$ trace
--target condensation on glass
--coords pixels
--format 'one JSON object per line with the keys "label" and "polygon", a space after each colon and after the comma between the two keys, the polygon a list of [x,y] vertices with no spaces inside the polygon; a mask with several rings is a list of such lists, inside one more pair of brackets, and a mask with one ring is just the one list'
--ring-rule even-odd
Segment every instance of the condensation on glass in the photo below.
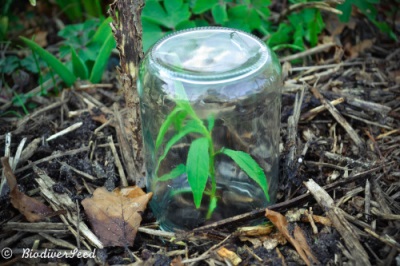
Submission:
{"label": "condensation on glass", "polygon": [[[148,51],[140,67],[138,80],[147,182],[147,189],[154,193],[150,205],[162,228],[166,230],[182,229],[189,230],[198,226],[267,206],[275,201],[278,187],[279,134],[280,122],[281,89],[282,85],[280,64],[274,54],[264,43],[254,36],[238,30],[226,28],[207,27],[180,31],[163,38]],[[269,193],[271,201],[267,201],[261,188],[242,171],[232,160],[225,156],[218,156],[215,165],[218,202],[217,207],[211,219],[205,219],[208,204],[206,195],[202,201],[202,206],[196,210],[186,173],[170,181],[156,182],[158,176],[169,172],[178,165],[186,162],[189,146],[196,136],[188,135],[171,148],[155,176],[155,168],[162,151],[155,151],[155,142],[161,126],[168,115],[176,106],[174,100],[177,81],[183,86],[192,107],[201,119],[206,119],[211,113],[215,118],[215,124],[212,135],[216,150],[223,147],[248,153],[263,168],[269,183]],[[172,130],[165,135],[173,134]],[[166,147],[164,142],[160,147]]]}

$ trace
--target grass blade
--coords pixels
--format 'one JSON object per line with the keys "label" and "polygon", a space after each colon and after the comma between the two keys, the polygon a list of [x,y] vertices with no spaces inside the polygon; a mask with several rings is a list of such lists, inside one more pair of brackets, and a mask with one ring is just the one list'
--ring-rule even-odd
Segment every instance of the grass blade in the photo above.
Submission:
{"label": "grass blade", "polygon": [[94,83],[98,83],[101,81],[102,75],[107,64],[112,51],[112,49],[114,49],[116,45],[115,41],[111,32],[110,32],[107,38],[100,49],[98,56],[95,61],[91,74],[90,78],[90,82]]}
{"label": "grass blade", "polygon": [[209,172],[209,155],[208,151],[209,147],[209,143],[207,138],[200,138],[193,141],[189,149],[187,161],[187,165],[186,169],[188,177],[188,181],[193,193],[194,201],[196,208],[199,208],[201,204],[203,193],[205,189],[208,178]]}
{"label": "grass blade", "polygon": [[112,23],[112,19],[113,18],[109,17],[103,21],[102,22],[91,39],[90,42],[91,43],[103,43],[104,41],[109,35],[112,31],[110,25],[111,21]]}
{"label": "grass blade", "polygon": [[69,86],[73,85],[76,80],[76,76],[59,60],[53,55],[41,47],[36,43],[35,42],[24,37],[20,36],[21,40],[31,49],[35,52],[54,70],[61,78],[66,84],[68,86]]}
{"label": "grass blade", "polygon": [[82,1],[83,7],[87,14],[94,17],[100,17],[102,14],[101,1],[95,0],[84,0],[86,1]]}
{"label": "grass blade", "polygon": [[73,69],[75,76],[81,78],[81,80],[87,80],[89,76],[89,74],[88,69],[86,65],[83,61],[77,54],[74,48],[71,46],[72,61]]}
{"label": "grass blade", "polygon": [[266,197],[269,202],[270,200],[268,190],[268,183],[264,171],[252,157],[247,153],[240,151],[231,150],[226,148],[222,150],[222,153],[230,157],[242,170],[262,188]]}

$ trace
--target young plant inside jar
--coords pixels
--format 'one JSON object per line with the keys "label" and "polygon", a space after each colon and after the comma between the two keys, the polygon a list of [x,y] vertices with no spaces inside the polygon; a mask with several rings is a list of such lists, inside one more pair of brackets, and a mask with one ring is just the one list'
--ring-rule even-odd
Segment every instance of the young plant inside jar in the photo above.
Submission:
{"label": "young plant inside jar", "polygon": [[[175,82],[176,100],[175,99],[176,106],[166,118],[160,128],[156,141],[156,154],[164,142],[165,136],[171,126],[176,132],[166,143],[162,154],[157,161],[156,174],[157,175],[161,163],[165,158],[172,147],[180,141],[183,137],[194,133],[200,136],[190,143],[186,164],[180,164],[168,173],[162,176],[157,178],[157,181],[167,181],[178,177],[186,173],[193,196],[196,209],[200,208],[201,203],[204,193],[210,197],[206,219],[210,219],[217,205],[217,184],[215,172],[215,162],[216,156],[223,154],[229,157],[252,179],[261,187],[266,197],[267,201],[270,201],[268,191],[268,183],[264,171],[253,158],[249,154],[242,151],[232,150],[224,147],[216,151],[214,145],[212,137],[212,132],[214,125],[214,116],[210,115],[207,119],[206,123],[200,119],[191,106],[181,82]],[[211,181],[211,189],[205,190],[209,178]]]}

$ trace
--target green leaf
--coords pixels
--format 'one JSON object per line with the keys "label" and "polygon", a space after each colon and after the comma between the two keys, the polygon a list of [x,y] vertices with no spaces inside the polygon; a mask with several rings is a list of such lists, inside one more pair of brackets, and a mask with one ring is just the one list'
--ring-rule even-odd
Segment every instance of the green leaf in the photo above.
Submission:
{"label": "green leaf", "polygon": [[304,10],[305,14],[307,11],[310,13],[307,15],[310,19],[310,21],[305,25],[307,25],[306,30],[307,28],[306,36],[305,36],[310,43],[312,47],[316,46],[318,42],[318,37],[319,35],[325,27],[320,11],[315,9],[315,10]]}
{"label": "green leaf", "polygon": [[90,42],[101,43],[105,42],[104,41],[109,35],[112,32],[110,24],[112,22],[112,18],[110,17],[109,17],[103,21],[99,26],[90,41]]}
{"label": "green leaf", "polygon": [[222,24],[228,20],[228,16],[226,8],[226,3],[214,5],[212,8],[211,12],[215,22],[218,24]]}
{"label": "green leaf", "polygon": [[162,143],[165,135],[172,123],[176,120],[176,116],[180,113],[185,115],[186,117],[186,113],[185,111],[184,113],[182,108],[175,108],[167,117],[161,126],[157,137],[156,139],[156,143],[155,147],[156,151],[158,150]]}
{"label": "green leaf", "polygon": [[61,78],[66,84],[67,86],[71,86],[76,80],[76,77],[66,66],[53,55],[41,47],[36,43],[26,38],[21,36],[21,40],[31,49],[35,52],[54,70]]}
{"label": "green leaf", "polygon": [[143,49],[145,53],[153,44],[154,44],[165,35],[169,32],[163,32],[159,25],[153,23],[146,20],[142,20],[143,34]]}
{"label": "green leaf", "polygon": [[183,164],[179,164],[179,165],[169,172],[169,173],[162,176],[157,179],[157,181],[165,181],[173,179],[177,177],[178,177],[186,172],[186,166]]}
{"label": "green leaf", "polygon": [[268,39],[267,44],[271,47],[273,47],[280,44],[286,44],[291,42],[291,38],[293,34],[294,29],[292,25],[289,25],[285,23],[280,23],[278,29],[275,33],[271,34],[270,38]]}
{"label": "green leaf", "polygon": [[92,69],[90,77],[90,82],[94,83],[98,83],[101,81],[102,75],[107,64],[113,48],[115,48],[116,44],[112,34],[110,33],[109,35],[103,44],[100,50],[97,58]]}
{"label": "green leaf", "polygon": [[217,197],[211,197],[209,206],[207,214],[206,219],[210,219],[213,213],[217,206],[217,201],[218,201]]}
{"label": "green leaf", "polygon": [[186,169],[188,177],[188,181],[193,193],[194,201],[196,208],[199,208],[201,204],[203,193],[205,189],[208,178],[209,172],[209,153],[208,151],[209,147],[209,143],[207,138],[200,138],[193,141],[189,149],[187,161],[187,165]]}
{"label": "green leaf", "polygon": [[215,118],[213,114],[210,114],[207,118],[207,123],[208,121],[207,127],[209,132],[212,132],[214,126],[215,120]]}
{"label": "green leaf", "polygon": [[156,168],[156,172],[158,172],[158,169],[161,163],[165,158],[172,147],[174,145],[182,139],[182,138],[191,133],[197,133],[201,134],[203,132],[203,128],[196,122],[198,121],[191,120],[183,127],[181,131],[180,131],[171,138],[167,143],[164,149],[164,151],[162,155],[158,160],[157,166]]}
{"label": "green leaf", "polygon": [[178,30],[182,30],[196,27],[196,23],[193,21],[192,21],[186,20],[188,21],[184,21],[178,24],[175,29]]}
{"label": "green leaf", "polygon": [[77,56],[75,49],[74,50],[71,46],[72,61],[73,67],[73,71],[76,77],[82,78],[80,79],[83,80],[87,80],[89,76],[89,73],[87,67],[80,57]]}
{"label": "green leaf", "polygon": [[211,9],[214,5],[218,3],[218,0],[196,0],[192,10],[194,14],[200,14],[205,12]]}
{"label": "green leaf", "polygon": [[102,16],[102,12],[101,1],[97,0],[85,0],[83,1],[82,2],[83,6],[87,14],[88,14],[93,17],[100,17]]}
{"label": "green leaf", "polygon": [[144,8],[142,13],[142,17],[143,21],[146,21],[161,25],[171,29],[175,29],[178,24],[189,19],[191,15],[189,11],[189,5],[183,3],[183,0],[173,0],[167,3],[164,1],[165,6],[165,10],[158,1],[152,0],[147,0]]}
{"label": "green leaf", "polygon": [[258,164],[249,154],[241,151],[229,150],[231,149],[222,149],[222,153],[230,157],[242,170],[262,188],[266,197],[269,202],[270,200],[268,190],[268,186],[267,179],[262,168]]}
{"label": "green leaf", "polygon": [[20,60],[17,56],[11,55],[10,56],[6,56],[5,58],[0,59],[0,73],[9,74],[10,74],[16,70],[19,66]]}
{"label": "green leaf", "polygon": [[7,36],[7,32],[9,24],[9,18],[6,16],[0,16],[0,41],[5,40]]}
{"label": "green leaf", "polygon": [[55,0],[55,1],[62,11],[66,13],[66,14],[70,20],[75,21],[82,19],[83,16],[82,11],[81,4],[79,0]]}

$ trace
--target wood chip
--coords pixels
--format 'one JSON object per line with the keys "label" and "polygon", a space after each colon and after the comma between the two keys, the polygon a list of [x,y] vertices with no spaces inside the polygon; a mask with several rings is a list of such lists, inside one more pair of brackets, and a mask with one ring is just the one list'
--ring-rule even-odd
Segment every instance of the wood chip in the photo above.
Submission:
{"label": "wood chip", "polygon": [[317,184],[314,180],[310,179],[310,180],[304,183],[305,185],[320,205],[325,211],[327,215],[330,219],[333,225],[341,235],[353,259],[352,263],[355,265],[371,265],[367,253],[361,244],[357,236],[354,232],[353,226],[345,219],[341,209],[335,206],[335,204],[333,200],[326,191]]}

